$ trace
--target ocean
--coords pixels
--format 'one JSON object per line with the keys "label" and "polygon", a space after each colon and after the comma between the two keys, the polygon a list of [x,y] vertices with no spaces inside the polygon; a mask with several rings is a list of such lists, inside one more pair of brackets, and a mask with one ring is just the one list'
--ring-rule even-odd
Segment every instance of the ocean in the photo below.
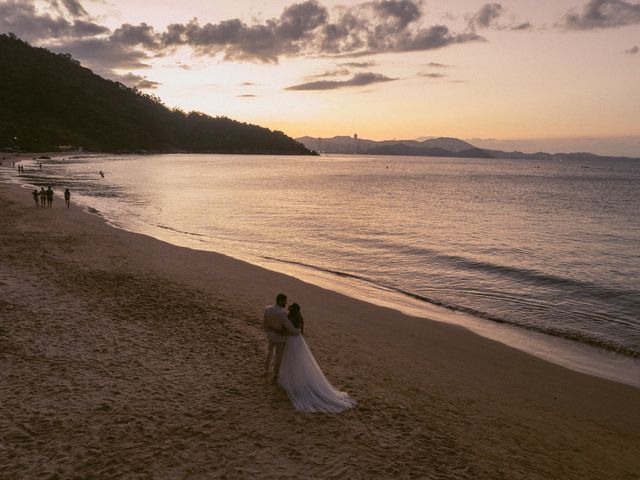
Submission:
{"label": "ocean", "polygon": [[52,185],[60,202],[65,187],[71,189],[73,202],[89,207],[115,226],[183,246],[219,252],[357,297],[414,314],[458,323],[504,334],[488,334],[506,343],[518,336],[517,347],[546,340],[547,357],[561,357],[574,347],[595,351],[618,363],[634,377],[640,356],[640,162],[629,160],[569,160],[561,161],[341,155],[313,157],[175,154],[135,156],[63,156],[44,161],[40,170],[34,160],[23,160],[26,172],[19,180],[29,185]]}

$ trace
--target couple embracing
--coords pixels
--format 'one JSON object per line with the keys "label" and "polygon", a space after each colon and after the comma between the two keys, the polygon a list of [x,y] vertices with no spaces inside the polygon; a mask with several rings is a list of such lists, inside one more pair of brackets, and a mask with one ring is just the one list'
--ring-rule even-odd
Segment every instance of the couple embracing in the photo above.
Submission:
{"label": "couple embracing", "polygon": [[263,320],[263,326],[269,343],[269,347],[265,363],[265,376],[267,375],[275,352],[275,360],[273,381],[285,390],[297,411],[308,412],[322,412],[337,413],[356,406],[356,401],[350,398],[347,393],[336,390],[327,380],[312,354],[302,334],[304,327],[300,306],[295,303],[290,306],[288,315],[286,310],[287,298],[285,294],[279,294],[276,299],[276,304],[265,308]]}

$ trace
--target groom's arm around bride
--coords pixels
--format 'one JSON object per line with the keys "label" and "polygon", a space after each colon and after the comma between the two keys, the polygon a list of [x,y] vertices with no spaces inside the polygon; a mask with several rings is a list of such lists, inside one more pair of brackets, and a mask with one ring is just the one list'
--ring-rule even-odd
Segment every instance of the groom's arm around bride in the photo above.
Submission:
{"label": "groom's arm around bride", "polygon": [[287,338],[287,335],[299,335],[300,331],[296,329],[288,318],[285,308],[287,303],[287,297],[283,294],[279,294],[276,299],[276,304],[265,308],[263,316],[263,327],[269,344],[267,356],[265,360],[265,364],[264,375],[267,376],[272,359],[274,350],[276,354],[273,379],[274,383],[277,382],[278,374]]}

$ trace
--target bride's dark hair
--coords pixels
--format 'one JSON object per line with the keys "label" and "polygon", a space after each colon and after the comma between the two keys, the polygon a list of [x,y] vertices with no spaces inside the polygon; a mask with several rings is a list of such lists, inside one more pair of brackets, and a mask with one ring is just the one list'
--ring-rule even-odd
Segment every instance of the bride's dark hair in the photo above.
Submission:
{"label": "bride's dark hair", "polygon": [[302,329],[303,322],[303,318],[301,314],[301,309],[299,304],[294,303],[289,306],[288,318],[296,328]]}

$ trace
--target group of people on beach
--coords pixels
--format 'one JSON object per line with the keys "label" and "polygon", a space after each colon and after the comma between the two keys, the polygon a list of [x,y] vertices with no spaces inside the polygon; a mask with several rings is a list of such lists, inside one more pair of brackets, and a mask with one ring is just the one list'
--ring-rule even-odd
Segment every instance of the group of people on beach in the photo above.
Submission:
{"label": "group of people on beach", "polygon": [[[36,206],[45,207],[52,207],[54,193],[50,185],[46,190],[42,186],[39,192],[36,188],[32,193],[32,195]],[[64,199],[68,209],[70,206],[70,200],[71,196],[70,192],[68,188],[66,188],[64,194]]]}

